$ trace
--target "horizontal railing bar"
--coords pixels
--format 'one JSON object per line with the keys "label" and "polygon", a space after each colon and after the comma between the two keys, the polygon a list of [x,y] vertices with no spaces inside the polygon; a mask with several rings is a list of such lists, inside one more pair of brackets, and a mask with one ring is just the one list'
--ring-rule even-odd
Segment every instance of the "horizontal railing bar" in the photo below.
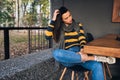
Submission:
{"label": "horizontal railing bar", "polygon": [[24,30],[25,29],[30,30],[43,29],[47,29],[47,27],[0,27],[0,30]]}

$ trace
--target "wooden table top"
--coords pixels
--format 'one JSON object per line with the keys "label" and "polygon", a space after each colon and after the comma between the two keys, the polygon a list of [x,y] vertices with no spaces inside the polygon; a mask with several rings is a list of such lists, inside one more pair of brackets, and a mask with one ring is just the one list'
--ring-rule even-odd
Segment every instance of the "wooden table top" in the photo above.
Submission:
{"label": "wooden table top", "polygon": [[93,54],[106,56],[110,56],[120,58],[120,41],[116,40],[117,34],[110,34],[103,37],[99,38],[98,38],[90,42],[86,45],[84,47],[84,52],[88,54]]}

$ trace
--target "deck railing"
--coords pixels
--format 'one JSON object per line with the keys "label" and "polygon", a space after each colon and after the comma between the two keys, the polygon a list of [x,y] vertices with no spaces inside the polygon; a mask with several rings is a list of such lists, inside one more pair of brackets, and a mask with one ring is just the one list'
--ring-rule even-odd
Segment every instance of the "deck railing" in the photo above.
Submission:
{"label": "deck railing", "polygon": [[[49,41],[45,39],[44,30],[47,28],[45,27],[1,27],[0,30],[1,33],[3,33],[3,39],[4,45],[3,43],[4,48],[3,46],[4,50],[3,51],[4,53],[0,53],[1,54],[3,55],[4,54],[4,59],[8,59],[12,56],[20,55],[33,52],[49,48],[51,47],[51,43],[50,39]],[[21,37],[21,36],[25,35],[27,35],[23,37],[25,38]],[[15,40],[16,37],[20,37],[19,38]],[[16,45],[14,44],[17,43]],[[26,38],[26,42],[25,40]],[[18,34],[20,35],[17,35]],[[13,40],[15,41],[12,41]]]}

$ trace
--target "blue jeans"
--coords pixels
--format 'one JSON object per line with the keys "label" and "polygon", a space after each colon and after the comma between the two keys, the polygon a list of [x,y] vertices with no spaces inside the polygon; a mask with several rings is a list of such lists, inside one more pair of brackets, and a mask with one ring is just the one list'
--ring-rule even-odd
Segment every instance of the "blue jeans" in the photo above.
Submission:
{"label": "blue jeans", "polygon": [[76,52],[79,52],[80,51],[80,47],[76,46],[74,47],[72,47],[67,50],[59,49],[54,50],[53,55],[53,56],[55,59],[55,60],[59,62],[63,65],[67,67],[71,67],[75,65],[79,65],[91,71],[92,71],[92,80],[104,80],[104,77],[102,65],[100,62],[94,61],[91,60],[91,61],[82,62],[81,60],[81,56]]}

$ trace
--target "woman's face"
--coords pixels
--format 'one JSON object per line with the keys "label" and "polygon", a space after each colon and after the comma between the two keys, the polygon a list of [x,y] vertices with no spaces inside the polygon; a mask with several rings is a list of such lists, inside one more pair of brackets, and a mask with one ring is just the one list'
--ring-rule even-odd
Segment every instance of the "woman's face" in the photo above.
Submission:
{"label": "woman's face", "polygon": [[72,23],[72,16],[70,12],[71,11],[68,11],[62,15],[62,19],[64,23],[68,25]]}

